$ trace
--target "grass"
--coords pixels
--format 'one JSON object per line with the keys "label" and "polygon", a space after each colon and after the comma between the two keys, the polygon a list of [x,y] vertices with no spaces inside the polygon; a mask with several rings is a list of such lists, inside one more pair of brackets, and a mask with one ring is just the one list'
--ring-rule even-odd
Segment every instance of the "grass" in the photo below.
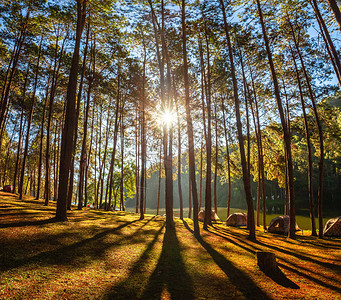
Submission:
{"label": "grass", "polygon": [[[284,237],[265,233],[258,227],[257,234],[257,242],[248,240],[246,230],[216,224],[207,231],[201,230],[201,237],[197,238],[192,234],[193,226],[191,219],[180,220],[176,218],[174,230],[165,230],[165,219],[160,216],[146,215],[145,220],[139,220],[139,215],[127,212],[106,212],[87,209],[82,211],[72,210],[68,215],[69,222],[54,222],[53,218],[55,210],[55,206],[45,207],[42,201],[36,201],[29,198],[19,201],[16,196],[0,192],[0,299],[285,299],[340,299],[341,289],[341,239],[319,239],[303,234],[298,235],[296,240],[288,240]],[[255,254],[259,250],[275,252],[281,273],[277,274],[266,274],[258,269]]]}

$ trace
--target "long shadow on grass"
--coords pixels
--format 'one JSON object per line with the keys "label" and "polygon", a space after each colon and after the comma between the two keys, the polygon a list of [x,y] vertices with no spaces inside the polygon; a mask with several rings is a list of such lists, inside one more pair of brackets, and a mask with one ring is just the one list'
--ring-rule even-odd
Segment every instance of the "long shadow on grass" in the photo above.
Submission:
{"label": "long shadow on grass", "polygon": [[104,299],[137,299],[140,291],[141,291],[145,276],[144,273],[144,268],[147,262],[150,257],[152,250],[158,239],[161,233],[164,228],[165,224],[164,223],[156,233],[153,239],[149,244],[137,262],[133,266],[130,271],[130,273],[124,281],[117,285],[112,287],[110,291],[104,296]]}
{"label": "long shadow on grass", "polygon": [[[303,273],[299,271],[292,267],[279,263],[277,264],[283,268],[296,273],[299,275],[320,285],[338,292],[341,292],[340,288],[331,284],[324,282],[318,279]],[[241,243],[247,244],[246,241],[241,238],[236,237],[234,233],[229,233],[235,236],[235,237],[239,242],[234,241],[226,236],[220,234],[215,232],[210,231],[211,233],[220,237],[247,251],[255,255],[256,251],[241,245]],[[286,287],[297,288],[293,282],[291,283],[284,278],[280,272],[275,272],[271,274],[266,273],[271,279],[280,284]],[[293,264],[293,262],[281,257],[280,259],[288,264]],[[265,245],[263,246],[268,247],[268,245],[258,241],[255,243]],[[291,252],[286,250],[285,254],[291,254]],[[258,250],[263,250],[257,247],[251,246]],[[322,275],[317,269],[315,273]],[[339,266],[333,266],[338,270],[339,270]],[[306,269],[307,272],[313,272],[310,270]]]}
{"label": "long shadow on grass", "polygon": [[[290,250],[286,249],[273,245],[257,240],[255,243],[258,245],[269,248],[270,249],[275,250],[284,254],[290,255],[297,258],[298,259],[309,262],[314,263],[323,267],[335,270],[339,273],[340,273],[340,267],[331,263],[324,262],[305,255],[300,253],[296,253],[294,250]],[[224,231],[229,234],[232,234],[238,241],[248,245],[249,246],[251,246],[248,242],[245,241],[245,237],[235,232],[232,233],[226,230],[213,227],[218,231]],[[235,244],[240,246],[237,242]],[[255,245],[254,248],[258,249]]]}
{"label": "long shadow on grass", "polygon": [[162,251],[156,267],[149,279],[148,283],[140,299],[161,299],[164,288],[167,288],[168,293],[171,295],[171,299],[185,299],[187,300],[194,299],[194,293],[193,284],[191,278],[188,274],[181,254],[181,251],[175,228],[166,229],[163,242]]}
{"label": "long shadow on grass", "polygon": [[[319,239],[318,237],[308,236],[298,236],[298,238],[297,238],[300,242],[311,245],[312,247],[324,250],[326,247],[337,250],[340,249],[341,249],[341,243],[340,245],[341,239],[339,238],[324,237],[323,239]],[[291,243],[293,243],[289,240],[286,242]],[[335,244],[335,242],[337,243],[338,241],[339,245]],[[322,244],[317,244],[317,242],[321,243]]]}
{"label": "long shadow on grass", "polygon": [[[204,241],[201,236],[196,237],[198,241],[202,246],[207,251],[214,261],[219,267],[227,276],[231,282],[233,284],[243,293],[246,298],[251,299],[271,299],[256,285],[252,279],[243,272],[237,268],[221,254],[215,250],[212,246]],[[193,234],[193,231],[188,225],[186,221],[183,221],[186,228]]]}
{"label": "long shadow on grass", "polygon": [[[76,250],[89,244],[95,242],[108,235],[116,232],[122,229],[127,226],[139,221],[138,219],[133,221],[127,222],[117,227],[103,231],[97,234],[90,238],[84,239],[78,242],[49,251],[40,253],[31,257],[15,260],[9,260],[1,261],[0,270],[7,270],[19,267],[23,265],[28,264],[33,262],[54,263],[62,264],[63,263],[69,264],[75,256],[77,256]],[[92,247],[92,252],[94,258],[98,258],[100,254],[100,248],[107,246],[102,243],[100,245]],[[78,255],[82,256],[82,252]],[[4,258],[1,259],[4,260]]]}
{"label": "long shadow on grass", "polygon": [[[213,234],[220,237],[241,248],[255,255],[257,250],[265,250],[255,246],[258,245],[268,248],[272,250],[275,250],[284,254],[296,257],[297,258],[304,261],[308,261],[312,263],[320,264],[327,268],[330,267],[331,269],[335,269],[338,271],[339,267],[332,264],[322,262],[316,259],[313,259],[304,255],[299,254],[285,249],[262,242],[258,240],[255,242],[253,242],[257,245],[252,245],[248,242],[241,235],[236,233],[237,232],[229,232],[225,231],[225,234],[230,234],[234,236],[234,238],[238,241],[235,241],[223,234],[217,233],[218,232],[209,231]],[[284,261],[288,261],[282,257],[280,259]],[[215,230],[219,231],[220,230],[214,227]],[[256,250],[254,250],[248,247],[251,247],[255,249]],[[287,263],[291,263],[293,262],[289,262]],[[247,246],[242,246],[245,245]]]}
{"label": "long shadow on grass", "polygon": [[[48,224],[56,222],[55,218],[49,218],[51,219],[47,219],[32,221],[23,221],[19,222],[11,223],[0,224],[0,228],[20,227],[29,226],[36,226],[41,225]],[[14,214],[13,215],[13,216],[18,215],[20,214]],[[22,213],[21,213],[22,216],[24,214]]]}
{"label": "long shadow on grass", "polygon": [[312,281],[321,286],[328,288],[337,292],[341,294],[341,288],[335,286],[328,283],[322,281],[318,279],[303,273],[296,269],[280,263],[278,265],[284,269],[288,269],[287,270],[297,274],[298,275],[306,278],[307,279]]}
{"label": "long shadow on grass", "polygon": [[321,266],[327,268],[334,270],[335,270],[339,273],[341,273],[340,268],[340,266],[318,260],[305,255],[300,254],[293,251],[286,250],[276,246],[267,244],[260,241],[257,241],[258,244],[283,253],[286,254],[291,255],[301,260],[310,262]]}

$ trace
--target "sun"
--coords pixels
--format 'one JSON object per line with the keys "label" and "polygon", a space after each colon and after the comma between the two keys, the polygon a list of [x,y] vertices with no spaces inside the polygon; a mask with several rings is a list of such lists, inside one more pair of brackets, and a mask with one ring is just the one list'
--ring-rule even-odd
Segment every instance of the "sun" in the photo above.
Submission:
{"label": "sun", "polygon": [[166,109],[159,115],[159,122],[161,126],[165,126],[169,127],[176,123],[177,117],[174,111]]}

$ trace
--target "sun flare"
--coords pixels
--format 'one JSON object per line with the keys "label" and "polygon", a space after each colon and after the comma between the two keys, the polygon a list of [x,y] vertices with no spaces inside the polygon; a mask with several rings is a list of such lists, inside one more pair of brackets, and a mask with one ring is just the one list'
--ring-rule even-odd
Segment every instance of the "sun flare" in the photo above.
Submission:
{"label": "sun flare", "polygon": [[160,115],[160,117],[159,121],[160,125],[169,127],[170,126],[174,124],[176,122],[177,118],[176,114],[172,111],[168,110],[164,110]]}

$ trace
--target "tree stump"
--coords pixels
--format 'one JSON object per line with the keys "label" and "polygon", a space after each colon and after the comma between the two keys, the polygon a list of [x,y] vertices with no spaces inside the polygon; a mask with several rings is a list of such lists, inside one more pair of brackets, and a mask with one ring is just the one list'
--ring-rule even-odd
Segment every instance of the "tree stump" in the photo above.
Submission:
{"label": "tree stump", "polygon": [[271,252],[262,251],[258,251],[256,252],[257,256],[257,263],[260,269],[265,272],[269,272],[277,270],[278,266],[277,265],[275,254]]}

